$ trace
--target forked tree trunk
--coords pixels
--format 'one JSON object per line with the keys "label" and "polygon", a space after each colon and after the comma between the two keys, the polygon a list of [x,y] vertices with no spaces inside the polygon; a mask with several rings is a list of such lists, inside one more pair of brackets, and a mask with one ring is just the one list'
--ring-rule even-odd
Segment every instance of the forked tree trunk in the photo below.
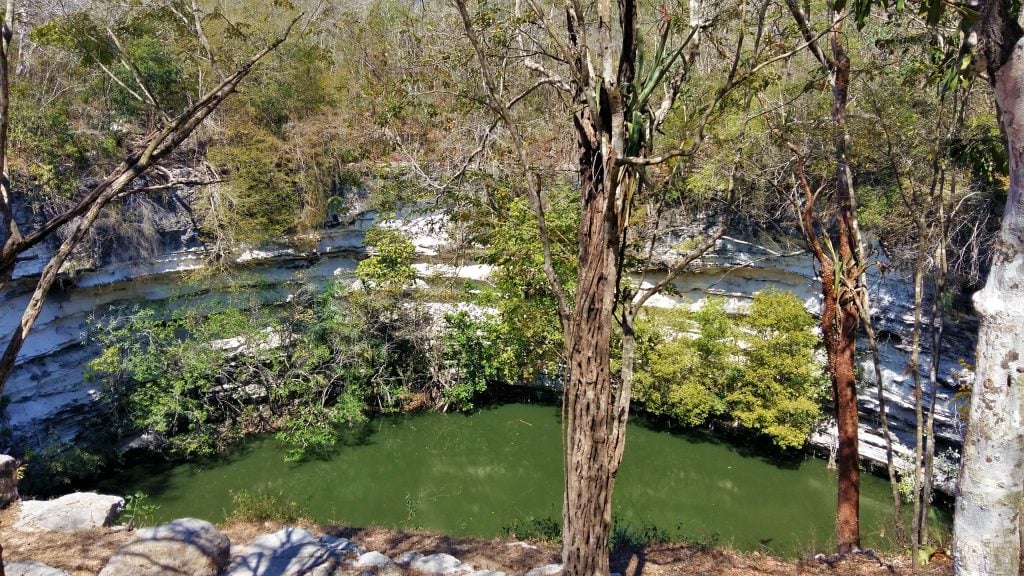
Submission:
{"label": "forked tree trunk", "polygon": [[1010,184],[1000,232],[993,250],[993,262],[984,288],[973,297],[980,321],[975,368],[975,376],[955,513],[953,559],[956,576],[1018,576],[1020,568],[1020,513],[1024,472],[1024,39],[1007,2],[990,2],[983,11],[980,23],[983,54],[993,80],[1001,125],[1007,138],[1010,163]]}

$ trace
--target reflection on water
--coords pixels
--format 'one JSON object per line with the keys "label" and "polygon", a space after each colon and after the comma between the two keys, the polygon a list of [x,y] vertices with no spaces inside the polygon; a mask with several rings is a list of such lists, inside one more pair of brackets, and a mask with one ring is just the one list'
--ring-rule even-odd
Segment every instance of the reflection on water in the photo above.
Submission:
{"label": "reflection on water", "polygon": [[[559,409],[548,405],[508,404],[467,415],[426,414],[373,421],[374,430],[356,445],[342,447],[329,458],[296,463],[284,463],[282,447],[272,439],[256,441],[238,453],[214,463],[183,465],[159,472],[139,468],[125,472],[106,487],[127,493],[142,489],[159,507],[159,520],[192,515],[219,522],[231,509],[229,492],[243,490],[283,493],[310,511],[315,520],[356,526],[377,525],[428,529],[455,535],[498,536],[514,519],[560,517],[562,477]],[[688,437],[631,425],[625,454],[616,485],[613,513],[619,525],[637,530],[653,525],[672,536],[716,541],[747,550],[768,548],[783,555],[827,548],[832,537],[836,480],[823,461],[812,459],[776,462],[747,454],[748,450],[712,439]],[[862,527],[866,547],[886,547],[880,536],[889,520],[888,487],[880,478],[862,476]]]}

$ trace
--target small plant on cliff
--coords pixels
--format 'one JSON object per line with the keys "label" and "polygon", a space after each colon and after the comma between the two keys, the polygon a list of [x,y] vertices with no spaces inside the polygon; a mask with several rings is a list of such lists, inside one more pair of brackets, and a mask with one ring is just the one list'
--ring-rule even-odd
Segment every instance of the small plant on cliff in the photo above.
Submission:
{"label": "small plant on cliff", "polygon": [[127,525],[129,529],[133,529],[139,526],[144,526],[152,523],[155,513],[161,507],[151,502],[149,496],[144,492],[138,491],[125,497],[125,505],[120,520],[123,524]]}

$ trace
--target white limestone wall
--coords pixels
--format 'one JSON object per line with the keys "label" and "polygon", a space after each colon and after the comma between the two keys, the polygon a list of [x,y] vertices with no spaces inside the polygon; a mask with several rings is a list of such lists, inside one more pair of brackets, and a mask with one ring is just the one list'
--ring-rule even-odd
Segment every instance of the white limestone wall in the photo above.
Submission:
{"label": "white limestone wall", "polygon": [[[225,298],[224,286],[214,276],[190,283],[187,273],[201,266],[202,248],[173,250],[143,262],[114,262],[77,273],[67,289],[53,290],[19,357],[19,363],[5,391],[10,401],[4,416],[4,425],[34,444],[71,439],[79,432],[81,417],[94,406],[97,390],[82,378],[83,367],[97,352],[81,342],[87,319],[93,314],[102,315],[114,305],[163,303],[172,306]],[[771,287],[793,291],[811,312],[820,311],[820,294],[810,255],[797,253],[799,247],[778,245],[770,240],[726,237],[698,264],[697,270],[678,277],[671,293],[650,299],[649,305],[662,306],[682,305],[698,306],[709,294],[726,298],[729,310],[742,311],[756,292]],[[370,211],[329,229],[313,254],[300,254],[289,248],[254,250],[243,255],[246,279],[258,284],[265,300],[285,298],[290,284],[298,281],[318,283],[339,277],[350,277],[363,250],[363,235],[376,218]],[[914,418],[912,380],[905,370],[912,319],[912,285],[895,271],[880,276],[874,269],[870,278],[878,326],[883,336],[881,348],[892,429],[907,454],[913,443]],[[949,375],[960,369],[959,359],[972,360],[975,330],[969,318],[963,327],[948,321],[940,373],[947,383],[938,391],[937,434],[946,446],[959,446],[960,438],[950,400],[956,388]],[[432,258],[445,251],[447,239],[442,217],[420,216],[386,224],[408,230],[424,260],[416,265],[422,275],[446,274],[484,280],[491,271],[487,266],[473,265],[454,268]],[[43,267],[45,253],[41,249],[19,263],[13,286],[0,296],[0,335],[7,335],[18,322],[35,274]],[[861,389],[862,456],[870,460],[884,463],[884,446],[878,426],[874,383]],[[866,353],[862,364],[865,378],[873,381],[874,370]],[[926,374],[931,352],[926,340],[920,366]],[[827,447],[832,436],[826,428],[813,441]],[[646,274],[644,281],[657,282],[659,274]]]}

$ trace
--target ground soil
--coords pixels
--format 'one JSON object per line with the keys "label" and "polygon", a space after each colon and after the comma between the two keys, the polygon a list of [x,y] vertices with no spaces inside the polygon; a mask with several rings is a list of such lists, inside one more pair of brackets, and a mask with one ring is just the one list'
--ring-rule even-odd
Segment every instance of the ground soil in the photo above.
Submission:
{"label": "ground soil", "polygon": [[[723,548],[709,548],[685,544],[656,544],[639,549],[618,551],[612,555],[612,570],[627,576],[784,576],[801,575],[870,576],[910,575],[910,563],[907,557],[884,557],[878,560],[856,555],[830,564],[811,558],[788,560],[755,553],[742,553]],[[298,522],[313,533],[327,533],[348,538],[371,550],[376,550],[392,557],[410,550],[424,554],[441,552],[453,555],[477,568],[521,574],[533,568],[560,561],[558,545],[542,542],[525,542],[502,539],[458,538],[427,532],[399,531],[382,528],[355,528]],[[120,546],[134,538],[133,532],[117,528],[105,528],[71,534],[18,532],[11,528],[19,507],[15,504],[0,513],[0,538],[4,561],[34,560],[65,570],[76,576],[94,576]],[[234,544],[243,544],[257,536],[274,532],[284,526],[279,523],[232,523],[220,528]],[[953,573],[948,558],[939,553],[920,574],[928,576],[948,576]]]}

